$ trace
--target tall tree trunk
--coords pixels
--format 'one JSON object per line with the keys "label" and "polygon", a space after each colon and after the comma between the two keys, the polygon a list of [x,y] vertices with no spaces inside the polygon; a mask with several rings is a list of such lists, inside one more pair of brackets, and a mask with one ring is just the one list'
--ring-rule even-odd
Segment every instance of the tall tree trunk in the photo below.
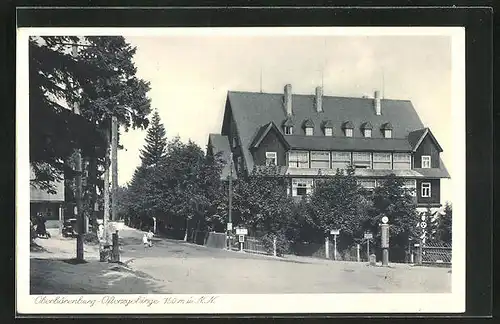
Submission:
{"label": "tall tree trunk", "polygon": [[91,157],[90,156],[89,167],[89,174],[88,183],[90,186],[90,205],[91,209],[90,213],[92,222],[95,226],[97,217],[96,212],[97,194],[96,186],[97,178],[97,159],[94,151]]}
{"label": "tall tree trunk", "polygon": [[117,201],[118,179],[118,165],[117,161],[118,143],[118,126],[117,117],[113,115],[112,120],[112,144],[111,142],[112,148],[112,203],[111,212],[112,220],[115,221],[117,220]]}
{"label": "tall tree trunk", "polygon": [[109,133],[110,132],[106,131],[105,144],[105,163],[104,180],[103,189],[104,203],[104,207],[103,224],[105,232],[105,237],[106,243],[108,240],[108,227],[107,229],[109,218],[110,210],[109,187],[109,170],[110,166],[109,161]]}

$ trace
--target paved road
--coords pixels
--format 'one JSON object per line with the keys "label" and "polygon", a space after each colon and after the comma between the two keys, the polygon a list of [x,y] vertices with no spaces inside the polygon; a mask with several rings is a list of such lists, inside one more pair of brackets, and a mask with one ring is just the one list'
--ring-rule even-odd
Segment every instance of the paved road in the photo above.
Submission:
{"label": "paved road", "polygon": [[129,266],[145,273],[159,280],[159,291],[166,293],[330,293],[336,292],[349,293],[393,292],[404,293],[419,292],[423,293],[442,292],[451,292],[451,275],[448,268],[413,267],[408,265],[394,265],[388,268],[368,266],[364,263],[348,262],[337,262],[296,257],[279,260],[275,258],[246,253],[232,252],[172,240],[156,239],[152,248],[144,248],[141,241],[142,233],[134,230],[121,231],[122,256],[124,260],[129,260]]}

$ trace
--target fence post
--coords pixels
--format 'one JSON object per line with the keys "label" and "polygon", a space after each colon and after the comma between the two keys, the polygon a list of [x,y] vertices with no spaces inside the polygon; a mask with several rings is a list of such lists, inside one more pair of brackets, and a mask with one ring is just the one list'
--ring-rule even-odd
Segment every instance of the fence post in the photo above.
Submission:
{"label": "fence post", "polygon": [[327,235],[325,238],[325,255],[328,260],[329,258],[329,238]]}
{"label": "fence post", "polygon": [[356,247],[357,262],[360,262],[360,244],[357,244]]}
{"label": "fence post", "polygon": [[423,240],[420,240],[420,242],[418,252],[418,264],[421,265],[422,265],[423,259],[423,245],[422,247],[423,243]]}
{"label": "fence post", "polygon": [[277,254],[277,240],[275,236],[273,239],[273,256],[275,256],[276,258]]}

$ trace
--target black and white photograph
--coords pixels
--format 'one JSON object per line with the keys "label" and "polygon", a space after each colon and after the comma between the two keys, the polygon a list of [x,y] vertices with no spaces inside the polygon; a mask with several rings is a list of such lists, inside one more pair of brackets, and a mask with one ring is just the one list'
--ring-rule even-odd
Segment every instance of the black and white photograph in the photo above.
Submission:
{"label": "black and white photograph", "polygon": [[457,27],[306,27],[261,28],[19,28],[17,42],[17,217],[16,224],[17,300],[19,311],[42,313],[144,313],[431,312],[460,312],[465,306],[465,29]]}

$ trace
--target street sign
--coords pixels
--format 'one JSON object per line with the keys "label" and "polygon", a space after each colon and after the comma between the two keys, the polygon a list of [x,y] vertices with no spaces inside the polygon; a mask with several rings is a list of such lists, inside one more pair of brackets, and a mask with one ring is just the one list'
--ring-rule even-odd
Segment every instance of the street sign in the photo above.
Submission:
{"label": "street sign", "polygon": [[427,227],[427,223],[426,222],[422,222],[420,226],[424,229]]}
{"label": "street sign", "polygon": [[364,239],[373,239],[373,234],[371,233],[364,233]]}
{"label": "street sign", "polygon": [[381,235],[381,244],[382,248],[388,248],[389,246],[389,229],[387,224],[383,224],[382,226]]}
{"label": "street sign", "polygon": [[244,235],[239,235],[239,243],[244,243]]}
{"label": "street sign", "polygon": [[235,229],[236,231],[236,235],[246,235],[248,234],[248,230],[245,228],[237,228]]}
{"label": "street sign", "polygon": [[331,231],[330,229],[330,234],[333,235],[339,235],[339,232],[341,232],[337,229],[332,229]]}
{"label": "street sign", "polygon": [[230,231],[232,230],[232,223],[227,223],[227,230]]}
{"label": "street sign", "polygon": [[387,216],[383,216],[385,217],[382,217],[382,223],[387,224],[389,220]]}

